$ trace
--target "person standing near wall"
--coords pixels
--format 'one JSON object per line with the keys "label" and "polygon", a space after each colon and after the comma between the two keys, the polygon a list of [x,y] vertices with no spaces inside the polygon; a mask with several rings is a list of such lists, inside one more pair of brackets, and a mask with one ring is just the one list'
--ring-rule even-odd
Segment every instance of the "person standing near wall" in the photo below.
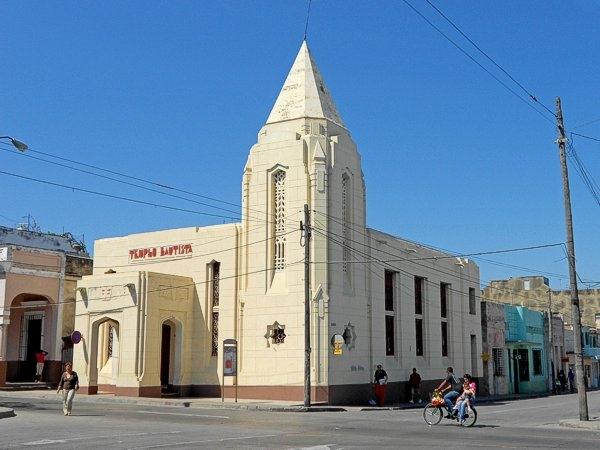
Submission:
{"label": "person standing near wall", "polygon": [[411,396],[410,403],[414,403],[417,398],[418,403],[422,403],[421,395],[420,391],[421,379],[420,375],[418,373],[416,368],[413,368],[411,374],[409,378],[409,384],[411,392]]}
{"label": "person standing near wall", "polygon": [[65,363],[65,371],[62,375],[57,390],[57,395],[62,389],[63,407],[63,412],[65,416],[71,415],[72,406],[73,400],[75,393],[79,388],[79,384],[78,377],[77,373],[72,370],[72,363]]}
{"label": "person standing near wall", "polygon": [[570,392],[573,393],[574,391],[574,383],[575,375],[571,367],[570,367],[568,371],[568,377]]}
{"label": "person standing near wall", "polygon": [[380,407],[384,406],[385,400],[386,390],[388,377],[386,371],[383,369],[381,364],[377,364],[374,377],[375,389],[375,394],[377,398],[377,402]]}
{"label": "person standing near wall", "polygon": [[36,363],[36,371],[35,382],[38,383],[42,380],[42,376],[45,363],[45,359],[48,354],[49,353],[41,349],[40,349],[35,353]]}

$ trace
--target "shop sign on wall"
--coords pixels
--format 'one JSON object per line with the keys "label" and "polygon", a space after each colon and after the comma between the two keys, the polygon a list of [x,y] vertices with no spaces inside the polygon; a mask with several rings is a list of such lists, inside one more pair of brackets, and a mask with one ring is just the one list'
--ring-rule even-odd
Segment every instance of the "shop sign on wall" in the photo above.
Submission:
{"label": "shop sign on wall", "polygon": [[142,262],[147,260],[166,259],[172,258],[191,257],[193,253],[192,244],[178,244],[174,245],[160,246],[134,249],[129,249],[129,262]]}

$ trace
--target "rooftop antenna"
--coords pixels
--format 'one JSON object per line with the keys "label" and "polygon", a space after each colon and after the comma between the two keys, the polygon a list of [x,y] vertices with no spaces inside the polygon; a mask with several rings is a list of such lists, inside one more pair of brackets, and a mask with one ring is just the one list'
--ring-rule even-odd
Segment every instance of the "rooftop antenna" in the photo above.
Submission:
{"label": "rooftop antenna", "polygon": [[310,11],[311,1],[313,0],[308,0],[308,5],[306,18],[304,36],[304,41],[308,40],[307,39],[307,34],[309,21]]}

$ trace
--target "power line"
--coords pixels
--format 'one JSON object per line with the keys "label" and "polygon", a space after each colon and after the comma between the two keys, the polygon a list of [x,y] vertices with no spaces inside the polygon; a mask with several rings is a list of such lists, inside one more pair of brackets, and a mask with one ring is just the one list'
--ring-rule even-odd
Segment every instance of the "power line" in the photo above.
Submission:
{"label": "power line", "polygon": [[523,86],[523,84],[518,81],[506,70],[501,66],[492,58],[476,43],[467,35],[445,14],[435,5],[429,0],[424,0],[440,15],[471,44],[483,55],[509,78],[526,93],[528,97],[547,111],[553,116],[555,116],[554,112],[539,101],[533,93]]}
{"label": "power line", "polygon": [[584,127],[595,123],[600,122],[600,118],[598,118],[593,120],[592,120],[588,122],[583,123],[575,126],[576,127],[570,128],[573,130],[575,129]]}
{"label": "power line", "polygon": [[0,174],[48,185],[54,186],[104,197],[116,199],[134,203],[177,211],[213,217],[216,217],[239,221],[241,218],[210,213],[192,210],[165,205],[155,203],[111,194],[101,192],[77,187],[35,178],[4,171],[0,171]]}
{"label": "power line", "polygon": [[[241,208],[241,205],[205,195],[182,189],[159,182],[146,179],[127,173],[120,172],[115,170],[109,169],[102,167],[59,156],[53,154],[30,148],[26,151],[35,153],[82,166],[125,178],[130,179],[161,188],[209,200],[219,203],[224,204],[238,208]],[[262,214],[264,211],[255,211]]]}
{"label": "power line", "polygon": [[[567,276],[539,270],[521,267],[498,262],[475,256],[474,259],[485,261],[490,263],[512,268],[545,274],[556,277],[563,278],[568,278]],[[459,254],[457,253],[446,249],[438,248],[434,246],[420,242],[392,235],[388,233],[385,233],[396,239],[400,240],[429,249],[433,251],[452,254]],[[340,225],[344,226],[344,222],[339,218],[337,218],[330,214],[314,210],[312,211],[327,217]],[[363,236],[368,237],[362,230],[366,228],[361,225],[351,222],[349,223],[355,227],[351,227],[354,231]],[[384,250],[375,249],[379,252]],[[558,245],[564,245],[563,243]]]}
{"label": "power line", "polygon": [[589,136],[574,132],[570,132],[571,135],[579,136],[580,137],[590,140],[598,142],[600,142],[600,139],[598,138],[593,137]]}
{"label": "power line", "polygon": [[21,152],[16,151],[9,147],[0,147],[0,149],[10,154],[22,156],[49,164],[73,170],[82,173],[109,180],[118,183],[138,188],[144,190],[173,198],[184,200],[192,203],[211,208],[235,214],[239,213],[232,210],[209,204],[210,203],[201,202],[178,195],[130,182],[83,169],[38,157]]}
{"label": "power line", "polygon": [[[470,54],[432,22],[409,2],[406,0],[402,0],[405,4],[425,21],[455,47],[500,84],[525,104],[532,109],[544,119],[554,125],[554,122],[544,114],[516,92],[509,86],[501,80],[478,61]],[[551,114],[555,117],[553,113]]]}

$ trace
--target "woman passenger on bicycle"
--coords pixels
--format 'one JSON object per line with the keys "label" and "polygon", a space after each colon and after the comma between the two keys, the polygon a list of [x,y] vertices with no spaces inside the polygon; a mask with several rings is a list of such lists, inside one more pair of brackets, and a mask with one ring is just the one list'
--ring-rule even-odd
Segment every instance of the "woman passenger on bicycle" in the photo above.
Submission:
{"label": "woman passenger on bicycle", "polygon": [[459,422],[462,426],[464,424],[467,407],[471,407],[475,399],[476,389],[476,385],[473,379],[469,373],[464,375],[463,391],[457,399],[453,410],[458,412],[458,416]]}

